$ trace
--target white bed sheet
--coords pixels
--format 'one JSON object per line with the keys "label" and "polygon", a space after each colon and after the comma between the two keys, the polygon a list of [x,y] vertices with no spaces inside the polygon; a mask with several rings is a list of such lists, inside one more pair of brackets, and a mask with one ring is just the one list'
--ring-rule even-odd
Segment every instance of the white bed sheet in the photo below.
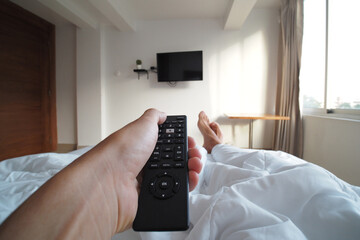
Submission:
{"label": "white bed sheet", "polygon": [[[190,230],[183,232],[164,232],[136,233],[131,230],[119,235],[115,235],[113,239],[149,239],[326,239],[360,239],[360,188],[349,184],[341,180],[325,169],[282,152],[255,150],[245,150],[226,145],[216,145],[211,154],[206,154],[205,149],[200,148],[203,156],[204,167],[197,187],[190,195]],[[0,223],[32,193],[38,189],[42,184],[88,149],[67,154],[57,154],[53,153],[39,154],[16,158],[0,162]]]}
{"label": "white bed sheet", "polygon": [[213,150],[211,155],[207,155],[207,160],[200,183],[190,197],[190,218],[192,226],[187,232],[169,233],[141,233],[142,237],[148,239],[360,239],[360,188],[346,183],[324,169],[288,154],[282,152],[251,150],[245,150],[226,145],[217,145]]}

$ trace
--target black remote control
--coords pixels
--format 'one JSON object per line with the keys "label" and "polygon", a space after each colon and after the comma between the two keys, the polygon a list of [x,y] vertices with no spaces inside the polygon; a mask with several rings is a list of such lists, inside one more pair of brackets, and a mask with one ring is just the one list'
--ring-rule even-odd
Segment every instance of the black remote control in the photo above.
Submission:
{"label": "black remote control", "polygon": [[189,226],[189,195],[188,168],[187,164],[188,160],[187,121],[186,115],[177,115],[175,116],[168,116],[165,122],[159,126],[159,134],[156,146],[151,156],[143,169],[143,176],[138,203],[138,210],[133,225],[134,231],[180,231],[187,230]]}

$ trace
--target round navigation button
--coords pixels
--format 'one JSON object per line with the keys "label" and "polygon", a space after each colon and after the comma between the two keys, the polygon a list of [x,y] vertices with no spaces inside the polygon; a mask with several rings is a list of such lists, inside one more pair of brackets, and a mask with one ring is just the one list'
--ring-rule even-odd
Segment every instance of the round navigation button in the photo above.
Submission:
{"label": "round navigation button", "polygon": [[171,184],[169,180],[167,179],[161,179],[159,182],[159,188],[163,190],[165,190],[169,188]]}

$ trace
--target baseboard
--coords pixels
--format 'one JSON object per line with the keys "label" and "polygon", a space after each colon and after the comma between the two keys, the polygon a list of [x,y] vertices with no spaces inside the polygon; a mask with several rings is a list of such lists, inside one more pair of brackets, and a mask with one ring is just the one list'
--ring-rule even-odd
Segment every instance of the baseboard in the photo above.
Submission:
{"label": "baseboard", "polygon": [[76,149],[78,150],[79,149],[85,148],[90,146],[88,145],[82,145],[84,146],[78,145]]}
{"label": "baseboard", "polygon": [[59,144],[58,143],[56,152],[59,153],[67,153],[73,151],[77,149],[77,144]]}

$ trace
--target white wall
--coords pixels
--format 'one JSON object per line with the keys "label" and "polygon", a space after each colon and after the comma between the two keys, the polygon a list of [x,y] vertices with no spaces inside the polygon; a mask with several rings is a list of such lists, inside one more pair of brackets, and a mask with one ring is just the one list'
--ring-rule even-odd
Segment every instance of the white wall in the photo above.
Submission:
{"label": "white wall", "polygon": [[[138,24],[136,33],[124,33],[112,28],[104,28],[104,54],[105,58],[104,71],[104,135],[106,136],[139,116],[149,107],[154,107],[171,114],[187,114],[189,134],[194,136],[201,145],[202,139],[196,125],[197,115],[201,110],[205,110],[211,118],[219,120],[230,129],[234,128],[235,135],[229,133],[227,141],[246,147],[248,136],[247,122],[241,122],[237,128],[233,121],[224,121],[223,114],[227,112],[244,112],[273,113],[275,100],[277,46],[278,42],[278,12],[274,10],[254,10],[249,17],[240,31],[224,31],[220,20],[182,20],[142,22]],[[158,83],[156,74],[151,73],[148,80],[144,74],[139,81],[138,76],[133,71],[136,59],[142,59],[145,68],[156,65],[156,52],[184,51],[188,50],[203,50],[203,81],[189,82],[180,82],[175,87],[171,87],[166,83]],[[264,131],[264,122],[255,122],[255,147],[263,148],[271,146],[273,123],[269,123],[268,129]]]}
{"label": "white wall", "polygon": [[343,120],[311,116],[304,116],[304,159],[323,167],[342,179],[354,185],[360,186],[360,176],[359,172],[360,168],[360,120]]}
{"label": "white wall", "polygon": [[76,113],[76,28],[72,25],[64,25],[56,26],[56,90],[57,112],[57,120],[58,144],[74,144],[77,142]]}
{"label": "white wall", "polygon": [[97,144],[103,138],[102,134],[103,130],[102,121],[103,117],[102,106],[102,31],[85,30],[79,29],[77,31],[77,47],[76,51],[77,57],[77,75],[76,79],[77,89],[77,123],[78,129],[77,133],[78,139],[78,146],[85,146]]}
{"label": "white wall", "polygon": [[[279,27],[278,25],[278,10],[256,9],[250,15],[240,31],[223,31],[222,21],[213,19],[193,20],[153,21],[139,23],[135,33],[120,32],[111,27],[103,27],[99,30],[76,30],[76,64],[73,60],[69,61],[76,66],[76,92],[68,85],[58,79],[58,108],[63,110],[58,116],[59,143],[74,143],[75,137],[79,146],[95,144],[108,135],[141,115],[147,108],[154,107],[171,114],[187,114],[189,121],[189,135],[194,136],[199,144],[203,142],[196,125],[198,112],[205,110],[211,118],[220,122],[227,136],[226,141],[241,147],[248,147],[248,121],[228,121],[223,114],[228,112],[259,113],[273,113],[276,90],[276,65]],[[139,81],[133,71],[136,59],[141,58],[145,68],[156,65],[156,52],[185,51],[187,50],[203,50],[204,80],[193,82],[179,82],[176,87],[171,87],[166,83],[158,83],[156,74],[151,73],[148,80],[144,74]],[[254,125],[254,147],[259,148],[270,148],[273,134],[273,122],[256,121]],[[72,113],[75,105],[77,106],[76,116],[72,115],[71,120],[75,118],[77,122],[70,123],[64,120],[60,115]],[[57,53],[66,56],[65,46],[58,45]],[[75,131],[75,134],[65,137],[63,131]],[[72,98],[68,98],[67,94],[76,95],[76,102]],[[67,101],[71,101],[75,104],[70,107]],[[67,47],[73,46],[69,42]]]}
{"label": "white wall", "polygon": [[[156,107],[171,114],[187,114],[189,118],[189,134],[195,137],[201,145],[201,138],[196,126],[197,113],[204,109],[212,118],[220,122],[226,134],[226,141],[240,147],[247,147],[248,135],[247,121],[230,121],[223,117],[223,113],[232,111],[245,112],[262,112],[273,113],[274,109],[276,80],[276,66],[278,35],[278,13],[274,10],[254,10],[246,21],[242,29],[238,31],[223,31],[219,20],[157,21],[140,24],[136,33],[121,33],[111,28],[106,28],[100,31],[81,32],[72,26],[61,26],[56,29],[56,55],[58,143],[77,143],[81,145],[95,144],[110,133],[136,118],[148,107]],[[360,185],[358,170],[360,162],[360,123],[304,116],[304,159],[324,167],[350,183]],[[192,50],[204,50],[204,81],[200,82],[179,83],[174,89],[165,83],[157,83],[155,74],[151,74],[149,80],[143,75],[139,81],[132,70],[135,66],[135,59],[142,58],[145,68],[155,64],[157,52]],[[273,122],[254,121],[254,147],[259,148],[270,148],[273,131]],[[79,76],[76,96],[76,71]],[[84,136],[77,140],[78,132]],[[120,76],[114,75],[119,70]]]}

